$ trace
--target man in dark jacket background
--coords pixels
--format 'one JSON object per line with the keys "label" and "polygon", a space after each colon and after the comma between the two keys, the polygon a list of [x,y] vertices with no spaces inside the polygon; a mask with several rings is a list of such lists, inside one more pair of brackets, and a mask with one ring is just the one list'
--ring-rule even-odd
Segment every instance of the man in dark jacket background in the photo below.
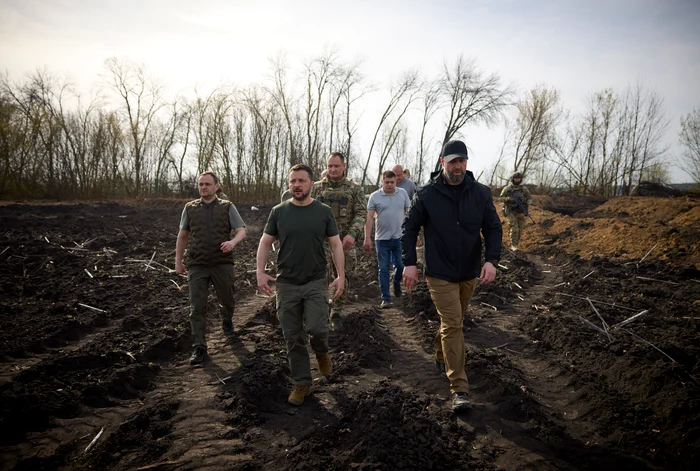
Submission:
{"label": "man in dark jacket background", "polygon": [[[420,229],[424,227],[425,251],[424,259],[426,279],[431,296],[442,321],[435,340],[436,360],[438,366],[448,377],[453,398],[452,407],[455,412],[470,408],[468,396],[469,388],[465,367],[465,350],[463,330],[463,320],[478,279],[484,284],[494,281],[501,248],[502,228],[489,188],[475,181],[472,172],[466,170],[468,157],[466,145],[461,141],[456,140],[445,143],[440,156],[442,169],[433,173],[429,182],[418,190],[403,226],[404,232],[402,239],[404,268],[403,279],[410,290],[418,280],[416,242]],[[481,265],[482,240],[481,233],[486,241],[485,264]]]}

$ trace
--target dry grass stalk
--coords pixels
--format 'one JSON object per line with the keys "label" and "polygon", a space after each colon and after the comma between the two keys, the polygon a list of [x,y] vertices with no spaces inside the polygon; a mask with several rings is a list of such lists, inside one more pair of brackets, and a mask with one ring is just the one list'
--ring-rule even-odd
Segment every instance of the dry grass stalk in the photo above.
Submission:
{"label": "dry grass stalk", "polygon": [[644,315],[650,312],[649,310],[645,310],[633,316],[632,316],[617,324],[613,325],[611,329],[615,329],[619,327],[623,326],[636,320],[640,318]]}
{"label": "dry grass stalk", "polygon": [[637,264],[638,265],[642,263],[651,253],[658,245],[658,243],[654,245]]}
{"label": "dry grass stalk", "polygon": [[86,448],[85,447],[84,453],[87,453],[95,444],[104,432],[104,427],[102,427],[98,434],[97,434]]}
{"label": "dry grass stalk", "polygon": [[91,306],[81,303],[77,303],[78,305],[95,311],[103,313],[106,313],[107,311]]}
{"label": "dry grass stalk", "polygon": [[591,299],[589,300],[598,304],[606,305],[614,307],[621,309],[628,310],[636,312],[637,309],[627,307],[612,303],[609,303],[581,296],[572,295],[565,293],[557,292],[552,293],[555,294],[584,300]]}

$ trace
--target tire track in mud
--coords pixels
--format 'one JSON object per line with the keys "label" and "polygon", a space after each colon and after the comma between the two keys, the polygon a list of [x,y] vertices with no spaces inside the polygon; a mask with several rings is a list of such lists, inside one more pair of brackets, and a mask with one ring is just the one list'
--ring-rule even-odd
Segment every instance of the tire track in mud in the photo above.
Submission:
{"label": "tire track in mud", "polygon": [[[226,411],[222,399],[222,390],[233,381],[232,377],[239,368],[250,363],[251,356],[255,350],[255,342],[259,335],[257,328],[245,328],[267,300],[254,296],[250,296],[237,302],[234,314],[235,335],[229,338],[222,333],[217,313],[209,312],[207,337],[208,355],[202,366],[193,367],[189,365],[189,359],[185,358],[164,366],[156,381],[154,390],[146,394],[143,400],[143,404],[158,404],[169,403],[176,404],[176,409],[168,421],[168,433],[158,440],[167,440],[168,449],[154,460],[144,460],[139,449],[134,456],[125,455],[120,457],[119,465],[112,469],[135,469],[135,464],[156,469],[184,469],[215,470],[228,469],[244,466],[253,459],[246,444],[231,424],[230,413]],[[209,305],[216,305],[216,300],[210,296]]]}
{"label": "tire track in mud", "polygon": [[45,352],[33,354],[24,358],[13,358],[9,361],[0,363],[0,386],[10,382],[20,373],[54,356],[56,352],[71,352],[79,350],[95,340],[99,335],[106,335],[113,331],[117,330],[119,326],[117,322],[110,322],[107,326],[99,327],[90,327],[89,332],[81,335],[80,332],[72,332],[72,336],[80,335],[80,340],[72,340],[66,337],[56,337],[50,340],[53,343],[66,343],[60,347],[47,348]]}
{"label": "tire track in mud", "polygon": [[600,440],[596,424],[585,419],[586,412],[596,407],[587,397],[585,386],[577,379],[574,365],[566,360],[566,351],[563,356],[538,347],[537,334],[532,338],[522,332],[517,324],[533,309],[548,309],[544,306],[533,307],[541,295],[561,281],[561,268],[532,255],[525,257],[534,270],[520,286],[528,285],[513,304],[497,311],[474,309],[470,315],[474,323],[465,334],[468,362],[467,371],[470,380],[474,409],[469,416],[456,418],[472,426],[475,433],[469,454],[476,460],[490,461],[498,469],[521,470],[556,470],[609,469],[618,466],[622,469],[653,469],[648,464],[634,457],[618,455],[616,451],[597,445]]}

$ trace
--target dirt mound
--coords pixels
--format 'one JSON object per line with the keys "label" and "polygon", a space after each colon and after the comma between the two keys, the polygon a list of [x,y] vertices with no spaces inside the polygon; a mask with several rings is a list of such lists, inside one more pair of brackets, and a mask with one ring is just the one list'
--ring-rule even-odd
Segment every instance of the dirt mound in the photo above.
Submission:
{"label": "dirt mound", "polygon": [[[560,211],[564,205],[553,198],[536,198],[532,211],[536,225],[529,221],[520,245],[525,250],[540,250],[554,245],[558,250],[588,258],[595,256],[626,260],[642,259],[646,255],[652,259],[664,260],[676,265],[689,265],[700,269],[700,203],[694,198],[676,198],[618,197],[593,206],[594,200],[584,200],[588,206],[569,205],[570,210]],[[509,241],[507,233],[508,225],[504,218],[504,240]]]}

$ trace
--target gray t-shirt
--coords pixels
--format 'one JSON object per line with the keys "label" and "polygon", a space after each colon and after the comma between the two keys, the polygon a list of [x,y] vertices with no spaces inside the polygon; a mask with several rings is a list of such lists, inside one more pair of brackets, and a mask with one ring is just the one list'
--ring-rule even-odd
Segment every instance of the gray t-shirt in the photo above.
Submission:
{"label": "gray t-shirt", "polygon": [[[229,220],[231,228],[233,229],[241,227],[245,227],[245,224],[233,203],[231,203],[229,209]],[[184,208],[181,216],[180,227],[179,225],[180,230],[190,230],[189,219],[187,215],[186,209]]]}
{"label": "gray t-shirt", "polygon": [[394,194],[387,194],[381,188],[371,194],[368,204],[367,209],[376,211],[377,216],[376,221],[375,240],[379,240],[400,239],[402,235],[402,224],[405,216],[406,210],[410,205],[410,201],[407,192],[401,188],[396,188]]}
{"label": "gray t-shirt", "polygon": [[397,184],[397,188],[400,188],[406,191],[410,200],[412,200],[413,196],[417,190],[417,187],[415,183],[411,180],[405,177],[404,177],[401,183]]}

